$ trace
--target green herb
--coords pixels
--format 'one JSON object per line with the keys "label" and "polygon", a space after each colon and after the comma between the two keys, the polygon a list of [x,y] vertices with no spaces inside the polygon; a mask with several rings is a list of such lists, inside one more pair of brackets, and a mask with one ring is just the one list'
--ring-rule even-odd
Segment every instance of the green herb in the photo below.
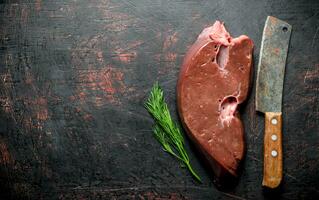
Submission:
{"label": "green herb", "polygon": [[150,95],[145,104],[145,107],[155,120],[155,125],[153,129],[154,134],[156,139],[160,142],[164,150],[181,161],[188,169],[195,178],[199,181],[201,181],[200,177],[196,173],[191,166],[189,158],[185,149],[184,139],[177,123],[174,123],[172,119],[167,105],[164,100],[163,91],[159,85],[157,81],[153,87],[151,91]]}

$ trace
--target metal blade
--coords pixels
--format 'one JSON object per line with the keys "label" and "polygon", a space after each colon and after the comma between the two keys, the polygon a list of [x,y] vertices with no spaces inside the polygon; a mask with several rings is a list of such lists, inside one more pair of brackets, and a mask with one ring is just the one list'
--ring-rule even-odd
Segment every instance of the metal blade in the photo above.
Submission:
{"label": "metal blade", "polygon": [[257,78],[256,95],[256,109],[261,112],[281,112],[282,106],[282,97],[285,66],[288,50],[289,43],[291,34],[292,26],[287,23],[272,16],[268,16],[265,25],[263,33],[260,54],[258,66]]}

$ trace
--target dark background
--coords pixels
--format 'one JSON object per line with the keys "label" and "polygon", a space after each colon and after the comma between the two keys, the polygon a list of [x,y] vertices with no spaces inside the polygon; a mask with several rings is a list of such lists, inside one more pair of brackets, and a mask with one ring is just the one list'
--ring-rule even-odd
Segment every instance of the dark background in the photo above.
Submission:
{"label": "dark background", "polygon": [[247,0],[241,1],[147,0],[0,0],[0,175],[1,199],[196,199],[274,199],[261,189],[262,176],[263,116],[255,113],[255,85],[246,104],[241,108],[246,134],[247,151],[242,174],[236,187],[225,191],[218,191],[212,181],[212,176],[187,140],[187,146],[193,166],[203,180],[202,184],[195,181],[186,169],[182,169],[177,161],[164,152],[151,133],[152,120],[144,108],[143,104],[154,81],[158,80],[163,89],[173,115],[177,120],[175,89],[177,78],[183,57],[202,29],[213,24],[216,19],[224,21],[229,32],[235,37],[245,33],[255,41],[254,57],[256,70],[263,28],[267,15],[272,15],[291,23],[293,29],[286,69],[283,103],[284,179],[281,190],[275,195],[282,199],[318,199],[319,195],[319,41],[319,1],[283,1],[273,0],[263,1]]}

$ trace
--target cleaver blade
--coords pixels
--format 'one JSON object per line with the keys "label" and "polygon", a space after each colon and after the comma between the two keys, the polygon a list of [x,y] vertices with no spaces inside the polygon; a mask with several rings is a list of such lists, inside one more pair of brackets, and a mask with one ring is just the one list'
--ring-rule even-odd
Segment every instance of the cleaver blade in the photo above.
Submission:
{"label": "cleaver blade", "polygon": [[283,164],[282,160],[283,156],[282,149],[282,99],[286,61],[292,28],[288,23],[268,15],[263,32],[260,54],[257,73],[256,98],[256,110],[265,113],[265,123],[264,146],[263,180],[262,185],[269,188],[275,188],[280,185],[282,178],[282,174]]}

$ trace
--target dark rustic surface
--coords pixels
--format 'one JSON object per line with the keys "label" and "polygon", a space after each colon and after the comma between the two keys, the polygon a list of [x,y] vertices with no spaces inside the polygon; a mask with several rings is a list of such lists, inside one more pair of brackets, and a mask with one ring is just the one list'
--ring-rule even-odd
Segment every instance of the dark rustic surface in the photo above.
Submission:
{"label": "dark rustic surface", "polygon": [[[318,199],[319,195],[319,50],[319,1],[280,1],[276,0],[260,1],[248,0],[242,1],[144,0],[0,0],[0,177],[1,199],[213,199],[272,199],[276,196],[282,199]],[[197,183],[185,169],[181,169],[178,163],[161,149],[151,132],[152,120],[143,107],[143,103],[154,81],[158,80],[163,87],[170,107],[176,120],[175,89],[177,77],[184,54],[203,28],[211,24],[217,19],[223,20],[233,36],[247,33],[255,42],[255,66],[258,58],[263,26],[267,15],[272,15],[287,21],[293,26],[293,31],[287,64],[284,93],[284,181],[280,191],[270,196],[261,189],[263,125],[263,116],[256,114],[254,104],[254,87],[247,103],[242,110],[246,133],[247,151],[242,174],[237,185],[231,189],[218,191],[212,182],[212,176],[187,142],[192,163],[203,179],[203,184]]]}

